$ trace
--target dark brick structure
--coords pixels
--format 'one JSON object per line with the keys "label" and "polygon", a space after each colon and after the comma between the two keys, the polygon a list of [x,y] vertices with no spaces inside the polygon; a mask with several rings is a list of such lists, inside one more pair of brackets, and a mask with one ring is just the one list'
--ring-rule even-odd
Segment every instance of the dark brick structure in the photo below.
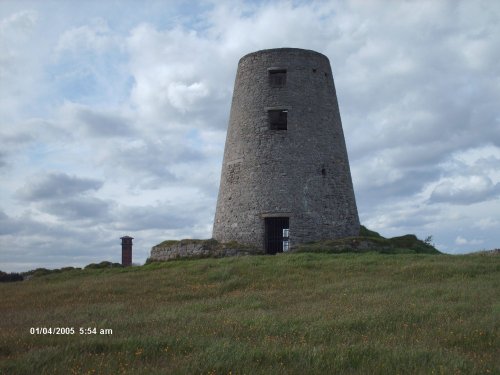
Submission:
{"label": "dark brick structure", "polygon": [[121,237],[122,243],[122,265],[125,266],[131,266],[132,264],[132,242],[133,238],[128,236],[123,236],[125,237]]}

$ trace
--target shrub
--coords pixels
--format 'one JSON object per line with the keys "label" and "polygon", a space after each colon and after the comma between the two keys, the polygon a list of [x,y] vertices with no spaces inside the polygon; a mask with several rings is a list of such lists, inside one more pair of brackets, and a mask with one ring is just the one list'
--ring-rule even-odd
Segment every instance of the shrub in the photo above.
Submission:
{"label": "shrub", "polygon": [[103,261],[97,264],[95,263],[88,264],[88,265],[83,268],[85,269],[103,269],[107,268],[124,267],[119,263],[114,263],[107,261]]}
{"label": "shrub", "polygon": [[52,270],[44,268],[36,268],[36,269],[28,271],[23,273],[23,276],[28,277],[38,277],[54,273],[61,272],[59,269],[54,269]]}
{"label": "shrub", "polygon": [[371,230],[362,225],[360,227],[359,237],[368,237],[383,238],[379,233]]}

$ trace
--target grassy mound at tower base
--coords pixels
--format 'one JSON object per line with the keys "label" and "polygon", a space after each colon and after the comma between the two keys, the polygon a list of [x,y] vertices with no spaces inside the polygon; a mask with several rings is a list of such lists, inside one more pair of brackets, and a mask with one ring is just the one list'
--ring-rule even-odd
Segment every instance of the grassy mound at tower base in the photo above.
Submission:
{"label": "grassy mound at tower base", "polygon": [[377,252],[391,254],[401,253],[416,254],[420,253],[427,254],[441,254],[431,243],[431,238],[424,241],[417,238],[415,235],[411,234],[390,238],[385,238],[378,233],[370,230],[361,225],[360,235],[356,237],[350,237],[333,240],[329,240],[300,244],[294,247],[293,252],[308,252],[331,253],[348,253]]}

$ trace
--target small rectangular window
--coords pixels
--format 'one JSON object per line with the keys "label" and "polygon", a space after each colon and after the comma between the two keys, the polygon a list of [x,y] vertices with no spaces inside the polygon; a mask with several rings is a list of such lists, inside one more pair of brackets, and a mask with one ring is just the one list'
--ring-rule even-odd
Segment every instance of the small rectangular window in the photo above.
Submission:
{"label": "small rectangular window", "polygon": [[287,130],[287,115],[288,111],[285,109],[281,109],[277,110],[269,110],[268,112],[269,122],[269,126],[270,130]]}
{"label": "small rectangular window", "polygon": [[269,83],[271,87],[284,87],[286,83],[286,73],[287,73],[286,69],[270,69],[268,70],[269,74]]}

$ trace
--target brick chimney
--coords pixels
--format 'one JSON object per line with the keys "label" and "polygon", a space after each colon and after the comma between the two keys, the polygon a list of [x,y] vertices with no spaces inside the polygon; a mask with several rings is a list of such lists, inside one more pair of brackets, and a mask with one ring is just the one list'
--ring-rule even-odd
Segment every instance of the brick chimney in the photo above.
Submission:
{"label": "brick chimney", "polygon": [[122,244],[122,265],[125,266],[131,266],[132,264],[132,243],[133,237],[126,236],[122,237],[121,236]]}

